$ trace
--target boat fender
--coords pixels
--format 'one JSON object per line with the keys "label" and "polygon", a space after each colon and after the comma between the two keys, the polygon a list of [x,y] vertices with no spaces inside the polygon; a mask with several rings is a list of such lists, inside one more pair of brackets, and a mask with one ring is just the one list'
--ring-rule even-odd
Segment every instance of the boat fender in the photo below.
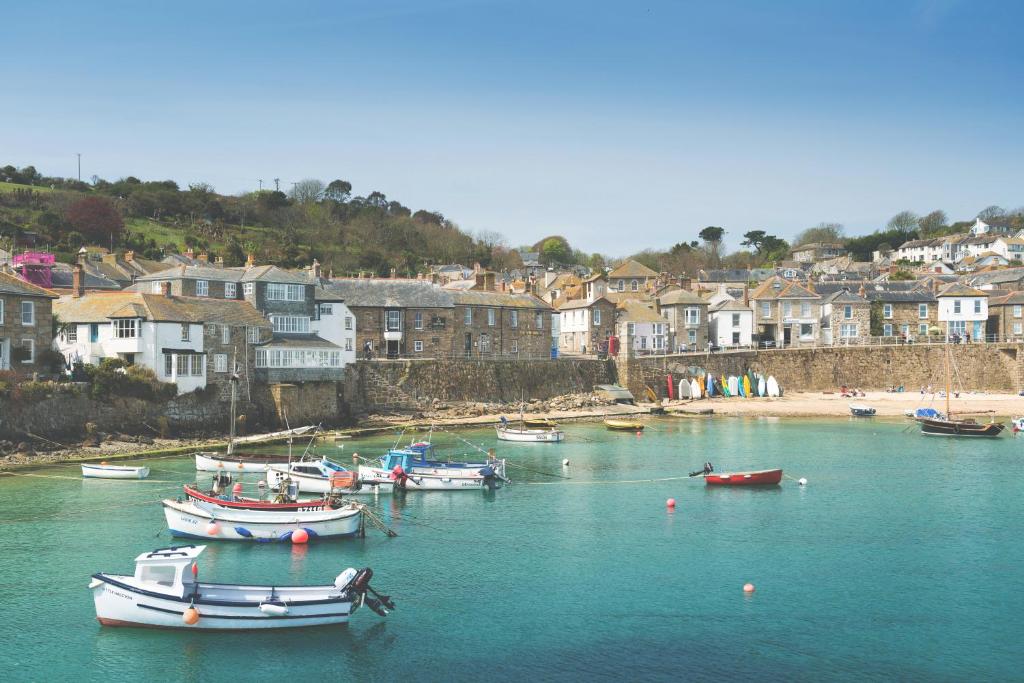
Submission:
{"label": "boat fender", "polygon": [[293,531],[287,531],[279,536],[278,540],[284,542],[286,542],[290,540],[292,536]]}
{"label": "boat fender", "polygon": [[334,582],[335,587],[339,589],[344,589],[350,584],[357,574],[358,572],[355,568],[349,567],[337,576]]}
{"label": "boat fender", "polygon": [[252,533],[247,529],[243,527],[237,526],[233,528],[237,534],[245,538],[252,538]]}
{"label": "boat fender", "polygon": [[352,589],[358,592],[364,592],[368,587],[373,575],[372,569],[367,567],[359,570],[351,584]]}
{"label": "boat fender", "polygon": [[277,616],[288,615],[289,610],[286,604],[281,601],[268,601],[260,604],[259,607],[260,611],[266,614]]}
{"label": "boat fender", "polygon": [[314,539],[318,537],[318,536],[317,532],[312,529],[304,527],[301,529],[304,530],[307,534],[309,539]]}
{"label": "boat fender", "polygon": [[97,579],[93,579],[88,586],[90,589],[94,589],[104,585],[104,581]]}

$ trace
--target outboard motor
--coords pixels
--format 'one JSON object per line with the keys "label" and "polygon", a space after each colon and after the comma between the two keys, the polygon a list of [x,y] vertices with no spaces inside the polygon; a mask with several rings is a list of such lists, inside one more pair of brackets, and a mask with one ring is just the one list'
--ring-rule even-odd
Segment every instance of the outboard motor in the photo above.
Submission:
{"label": "outboard motor", "polygon": [[495,490],[497,487],[497,475],[494,469],[489,465],[480,469],[478,472],[483,478],[485,487],[489,490]]}
{"label": "outboard motor", "polygon": [[287,491],[286,495],[289,502],[296,502],[298,498],[299,488],[298,483],[294,480],[289,479],[287,486]]}
{"label": "outboard motor", "polygon": [[[360,600],[373,611],[381,616],[387,616],[390,611],[395,609],[395,605],[390,596],[377,593],[370,585],[373,574],[372,569],[367,567],[357,571],[350,568],[338,576],[335,582],[335,586],[344,586],[355,595],[355,600]],[[372,594],[373,598],[366,594]]]}
{"label": "outboard motor", "polygon": [[230,473],[222,471],[218,471],[214,476],[212,482],[212,491],[215,496],[218,496],[227,491],[232,481]]}
{"label": "outboard motor", "polygon": [[395,480],[395,486],[401,489],[405,489],[407,484],[408,476],[401,465],[395,465],[390,474],[390,479]]}

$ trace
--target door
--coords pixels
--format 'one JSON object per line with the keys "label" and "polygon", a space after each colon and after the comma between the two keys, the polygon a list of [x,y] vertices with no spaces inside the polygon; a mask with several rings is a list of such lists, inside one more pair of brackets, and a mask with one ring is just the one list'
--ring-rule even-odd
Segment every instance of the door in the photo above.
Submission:
{"label": "door", "polygon": [[386,354],[388,358],[397,358],[399,355],[400,349],[398,340],[387,340]]}
{"label": "door", "polygon": [[790,346],[791,340],[791,327],[785,326],[783,329],[783,345],[787,347]]}
{"label": "door", "polygon": [[97,343],[99,334],[99,324],[94,323],[89,325],[89,335],[90,343]]}
{"label": "door", "polygon": [[472,347],[472,333],[466,332],[464,339],[464,351],[467,356],[471,355]]}
{"label": "door", "polygon": [[5,370],[9,369],[9,341],[6,339],[0,339],[0,370]]}

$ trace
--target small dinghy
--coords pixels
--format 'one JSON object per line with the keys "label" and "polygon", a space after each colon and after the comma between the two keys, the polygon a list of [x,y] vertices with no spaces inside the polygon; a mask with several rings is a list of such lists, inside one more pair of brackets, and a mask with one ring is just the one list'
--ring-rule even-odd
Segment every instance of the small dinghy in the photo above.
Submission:
{"label": "small dinghy", "polygon": [[111,465],[104,463],[98,464],[81,464],[82,477],[87,478],[120,479],[144,479],[149,476],[150,470],[148,467],[140,466],[125,466]]}
{"label": "small dinghy", "polygon": [[[230,509],[292,511],[302,512],[323,510],[341,506],[341,498],[327,496],[317,499],[299,500],[292,493],[298,494],[297,487],[293,486],[294,492],[286,490],[279,493],[272,499],[242,497],[242,483],[236,483],[232,488],[230,475],[226,473],[218,473],[215,477],[212,489],[207,492],[201,491],[197,484],[183,485],[186,500],[202,502]],[[261,494],[266,490],[265,485],[261,481]]]}
{"label": "small dinghy", "polygon": [[206,502],[194,500],[182,501],[162,500],[167,525],[173,537],[210,538],[228,540],[250,540],[266,542],[281,541],[291,541],[294,531],[303,530],[307,540],[356,536],[362,531],[362,506],[352,503],[338,510],[326,509],[314,511],[293,511],[230,509]]}
{"label": "small dinghy", "polygon": [[641,431],[645,428],[645,424],[642,422],[634,420],[612,419],[604,420],[604,424],[607,429],[615,431]]}
{"label": "small dinghy", "polygon": [[247,473],[260,473],[265,472],[268,466],[287,467],[287,459],[279,455],[269,455],[249,453],[228,455],[209,452],[197,452],[195,456],[196,470],[203,472],[229,471]]}
{"label": "small dinghy", "polygon": [[706,463],[704,470],[690,473],[689,477],[703,476],[707,486],[766,486],[777,485],[782,481],[783,469],[724,473],[716,473],[710,463]]}
{"label": "small dinghy", "polygon": [[870,417],[876,415],[876,409],[872,407],[861,404],[849,404],[849,408],[852,416],[859,417]]}
{"label": "small dinghy", "polygon": [[552,429],[557,427],[557,422],[549,418],[527,418],[522,420],[523,424],[528,428],[533,429]]}
{"label": "small dinghy", "polygon": [[521,420],[517,426],[513,426],[506,417],[501,416],[500,423],[496,428],[497,438],[504,441],[531,443],[557,443],[564,440],[564,432],[554,427],[530,427],[531,421]]}
{"label": "small dinghy", "polygon": [[206,547],[188,545],[160,549],[137,556],[134,575],[94,573],[89,586],[93,593],[97,621],[104,626],[152,627],[221,630],[287,628],[343,624],[364,604],[379,615],[385,616],[396,607],[389,596],[377,593],[370,585],[373,574],[371,569],[346,569],[329,585],[285,586],[199,582],[196,560]]}

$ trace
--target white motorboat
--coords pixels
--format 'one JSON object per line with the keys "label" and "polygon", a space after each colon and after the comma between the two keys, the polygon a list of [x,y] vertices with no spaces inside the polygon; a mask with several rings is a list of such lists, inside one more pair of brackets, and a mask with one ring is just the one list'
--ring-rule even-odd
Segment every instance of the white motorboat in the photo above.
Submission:
{"label": "white motorboat", "polygon": [[198,500],[177,501],[168,499],[162,501],[166,520],[171,534],[178,537],[221,539],[229,540],[290,541],[294,532],[300,529],[305,531],[307,539],[347,537],[359,535],[362,530],[362,506],[353,503],[338,509],[327,509],[315,511],[281,511],[251,510],[226,508]]}
{"label": "white motorboat", "polygon": [[506,460],[490,457],[484,462],[450,462],[433,459],[433,447],[429,442],[413,443],[406,448],[389,450],[380,460],[380,467],[360,466],[360,477],[389,477],[400,489],[421,490],[465,490],[496,489],[509,480],[505,476]]}
{"label": "white motorboat", "polygon": [[208,472],[228,471],[240,473],[263,473],[270,466],[287,467],[287,459],[279,455],[245,454],[237,454],[227,455],[210,452],[197,452],[195,455],[196,471]]}
{"label": "white motorboat", "polygon": [[199,582],[196,560],[206,547],[189,545],[155,550],[138,556],[134,575],[95,573],[89,586],[93,593],[97,620],[104,626],[120,626],[186,628],[208,630],[227,630],[305,627],[347,623],[350,616],[364,604],[383,617],[395,607],[390,597],[376,592],[369,584],[374,572],[369,567],[358,571],[350,567],[339,574],[332,585],[288,586],[211,583]]}
{"label": "white motorboat", "polygon": [[505,426],[504,424],[496,427],[497,437],[500,440],[513,442],[536,443],[557,443],[564,440],[564,432],[555,428],[547,429],[538,429],[522,427],[517,427]]}
{"label": "white motorboat", "polygon": [[849,404],[849,408],[852,416],[861,417],[868,417],[876,415],[876,409],[864,404]]}
{"label": "white motorboat", "polygon": [[267,480],[269,487],[276,490],[286,485],[289,480],[298,486],[296,492],[349,495],[362,494],[391,494],[395,483],[386,474],[382,475],[362,471],[354,472],[326,458],[318,460],[304,460],[280,466],[268,466],[267,471]]}
{"label": "white motorboat", "polygon": [[87,478],[120,479],[145,479],[150,474],[150,468],[143,466],[125,466],[111,465],[104,463],[98,464],[81,464],[82,477]]}

